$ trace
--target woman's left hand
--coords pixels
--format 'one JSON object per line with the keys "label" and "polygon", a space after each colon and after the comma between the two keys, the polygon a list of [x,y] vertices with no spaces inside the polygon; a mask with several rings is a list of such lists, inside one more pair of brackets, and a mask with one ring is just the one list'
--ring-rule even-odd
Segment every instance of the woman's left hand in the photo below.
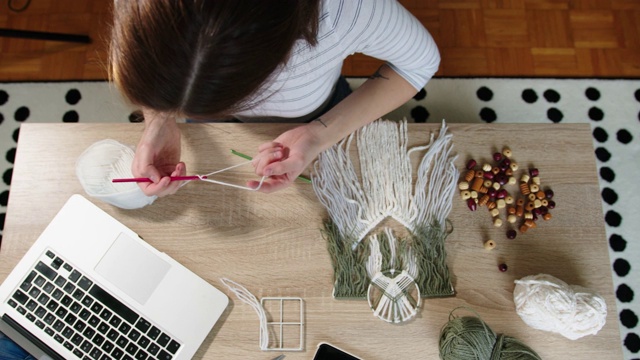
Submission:
{"label": "woman's left hand", "polygon": [[[268,193],[283,189],[289,186],[308,166],[316,157],[322,149],[317,138],[311,129],[310,123],[285,132],[273,141],[262,144],[258,149],[259,153],[253,160],[256,174],[260,176],[267,176],[258,191]],[[247,186],[254,188],[258,187],[260,181],[248,181]]]}

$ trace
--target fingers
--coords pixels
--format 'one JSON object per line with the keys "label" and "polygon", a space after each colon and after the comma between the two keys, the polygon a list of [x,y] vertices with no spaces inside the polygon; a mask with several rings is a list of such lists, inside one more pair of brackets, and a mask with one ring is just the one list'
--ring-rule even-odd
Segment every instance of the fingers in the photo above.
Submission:
{"label": "fingers", "polygon": [[291,185],[293,181],[287,176],[273,176],[269,178],[264,180],[260,186],[260,181],[251,181],[247,182],[247,186],[251,188],[255,189],[259,186],[261,187],[257,191],[264,193],[271,193],[285,188]]}
{"label": "fingers", "polygon": [[186,166],[183,162],[179,162],[176,166],[175,170],[171,174],[167,176],[160,177],[158,181],[149,183],[138,183],[143,192],[148,196],[152,196],[154,195],[160,197],[175,194],[184,182],[182,181],[171,181],[170,176],[182,176],[186,175]]}
{"label": "fingers", "polygon": [[268,176],[271,174],[267,174],[263,171],[270,163],[281,161],[287,157],[287,151],[279,145],[274,147],[269,147],[265,148],[256,156],[252,162],[255,169],[256,174],[260,176]]}

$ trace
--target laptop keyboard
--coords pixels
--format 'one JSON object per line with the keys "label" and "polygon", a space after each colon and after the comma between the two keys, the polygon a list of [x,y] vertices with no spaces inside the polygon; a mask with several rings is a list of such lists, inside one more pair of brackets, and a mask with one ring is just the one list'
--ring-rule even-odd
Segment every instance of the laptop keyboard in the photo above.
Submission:
{"label": "laptop keyboard", "polygon": [[148,359],[171,360],[182,345],[157,327],[111,295],[82,273],[64,261],[49,249],[37,263],[7,303],[51,337],[81,359],[93,359],[144,360]]}

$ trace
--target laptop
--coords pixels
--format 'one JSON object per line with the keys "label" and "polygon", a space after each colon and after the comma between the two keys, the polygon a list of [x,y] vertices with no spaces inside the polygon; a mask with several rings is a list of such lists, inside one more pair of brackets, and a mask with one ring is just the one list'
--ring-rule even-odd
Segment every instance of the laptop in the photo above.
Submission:
{"label": "laptop", "polygon": [[80,195],[73,195],[66,203],[14,269],[0,286],[0,331],[13,340],[38,359],[191,359],[227,306],[229,297],[164,253],[160,252],[144,241],[134,232]]}

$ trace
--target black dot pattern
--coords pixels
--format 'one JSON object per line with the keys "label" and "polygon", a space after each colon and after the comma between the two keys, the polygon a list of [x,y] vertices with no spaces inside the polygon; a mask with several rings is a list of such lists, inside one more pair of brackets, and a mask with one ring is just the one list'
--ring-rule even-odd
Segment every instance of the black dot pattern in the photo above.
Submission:
{"label": "black dot pattern", "polygon": [[426,123],[430,115],[426,108],[421,106],[418,106],[411,110],[411,116],[417,124],[418,123]]}
{"label": "black dot pattern", "polygon": [[613,251],[620,252],[624,251],[626,249],[627,243],[625,239],[621,236],[617,234],[612,234],[609,238],[609,244]]}
{"label": "black dot pattern", "polygon": [[75,105],[80,101],[82,97],[80,91],[77,89],[71,89],[66,93],[65,97],[65,101],[70,105]]}
{"label": "black dot pattern", "polygon": [[[505,89],[497,86],[494,82],[474,79],[473,85],[456,87],[450,94],[445,93],[437,86],[420,89],[408,103],[407,118],[416,123],[428,122],[432,118],[438,121],[495,123],[508,122],[519,122],[562,123],[578,121],[591,124],[595,158],[599,177],[604,220],[607,228],[609,248],[612,252],[611,270],[616,284],[615,292],[620,310],[618,314],[623,330],[623,345],[634,354],[640,352],[640,340],[637,334],[638,321],[637,298],[633,296],[636,289],[638,268],[635,258],[627,256],[637,249],[634,236],[625,230],[629,223],[636,221],[624,208],[629,202],[628,195],[636,193],[624,185],[629,167],[638,166],[627,161],[622,165],[626,155],[637,151],[640,132],[640,86],[627,87],[614,93],[601,86],[604,81],[594,81],[566,90],[561,80],[538,82],[538,78],[525,81],[518,79],[518,84]],[[11,183],[20,123],[38,121],[43,117],[41,105],[31,99],[23,98],[13,94],[7,84],[0,84],[0,130],[6,130],[5,140],[15,142],[3,150],[7,165],[3,170],[3,182],[8,187]],[[44,114],[57,114],[52,121],[76,123],[83,121],[86,116],[82,109],[92,101],[92,94],[84,90],[82,84],[76,85],[61,83],[60,90],[56,95],[58,110]],[[10,193],[9,189],[0,188],[0,230],[3,229],[7,203]],[[144,121],[140,110],[124,114],[122,120],[135,123]],[[628,113],[630,118],[621,122],[617,111],[620,104],[633,106]],[[466,117],[441,116],[454,108],[467,110]],[[506,112],[503,105],[506,101],[518,107],[518,112]],[[444,95],[450,98],[450,104],[441,102]]]}
{"label": "black dot pattern", "polygon": [[25,121],[29,118],[30,114],[30,109],[24,106],[23,106],[21,107],[20,107],[15,111],[14,118],[16,121],[21,122]]}
{"label": "black dot pattern", "polygon": [[427,95],[427,93],[426,89],[422,88],[419,92],[414,95],[413,99],[418,101],[426,99]]}
{"label": "black dot pattern", "polygon": [[481,109],[479,115],[482,120],[488,123],[491,123],[497,120],[497,115],[493,109],[484,107],[486,108]]}
{"label": "black dot pattern", "polygon": [[637,326],[638,322],[638,318],[636,314],[632,311],[628,309],[625,309],[620,312],[620,320],[623,326],[624,326],[631,329]]}

